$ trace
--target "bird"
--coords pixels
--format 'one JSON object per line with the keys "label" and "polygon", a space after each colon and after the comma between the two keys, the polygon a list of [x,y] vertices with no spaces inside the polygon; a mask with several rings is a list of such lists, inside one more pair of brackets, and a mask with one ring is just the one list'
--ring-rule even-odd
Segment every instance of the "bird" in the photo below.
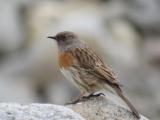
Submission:
{"label": "bird", "polygon": [[87,93],[91,94],[88,96],[93,96],[94,93],[103,89],[110,91],[118,95],[128,106],[132,112],[134,116],[138,119],[140,118],[139,112],[136,109],[131,103],[127,97],[124,94],[121,87],[122,87],[115,74],[111,68],[105,63],[103,61],[89,45],[80,39],[78,35],[73,32],[67,31],[63,31],[58,33],[54,36],[48,36],[48,38],[53,39],[57,42],[58,48],[58,57],[60,70],[69,81],[79,88],[80,92],[80,93],[73,102],[73,103],[78,101],[82,98],[83,98],[86,93]]}

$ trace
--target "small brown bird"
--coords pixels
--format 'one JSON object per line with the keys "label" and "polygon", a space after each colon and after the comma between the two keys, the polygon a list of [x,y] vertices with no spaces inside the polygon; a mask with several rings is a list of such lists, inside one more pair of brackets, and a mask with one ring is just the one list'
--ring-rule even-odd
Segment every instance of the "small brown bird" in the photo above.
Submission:
{"label": "small brown bird", "polygon": [[56,40],[58,44],[59,58],[59,64],[61,72],[65,75],[66,78],[72,82],[80,89],[81,93],[74,102],[78,101],[79,100],[83,97],[85,93],[91,93],[90,97],[91,95],[92,97],[93,93],[103,89],[108,89],[106,90],[112,91],[121,97],[121,98],[129,107],[135,116],[139,119],[140,117],[139,113],[131,103],[124,95],[122,91],[120,83],[117,80],[114,73],[113,72],[101,59],[92,49],[87,46],[84,42],[80,41],[77,35],[73,33],[68,31],[64,31],[57,34],[56,36],[52,37],[47,37]]}

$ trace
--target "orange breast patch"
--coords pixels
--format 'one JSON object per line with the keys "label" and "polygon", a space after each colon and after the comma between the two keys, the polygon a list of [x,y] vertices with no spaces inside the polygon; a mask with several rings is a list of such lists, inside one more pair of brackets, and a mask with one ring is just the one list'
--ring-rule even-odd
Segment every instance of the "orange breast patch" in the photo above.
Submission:
{"label": "orange breast patch", "polygon": [[73,63],[73,56],[69,53],[61,53],[59,56],[59,65],[61,69],[62,67],[65,68],[71,66]]}

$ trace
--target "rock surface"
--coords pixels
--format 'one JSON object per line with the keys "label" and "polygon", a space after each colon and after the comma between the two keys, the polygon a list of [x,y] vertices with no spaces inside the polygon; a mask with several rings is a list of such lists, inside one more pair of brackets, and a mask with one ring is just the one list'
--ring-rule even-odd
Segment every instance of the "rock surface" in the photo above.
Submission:
{"label": "rock surface", "polygon": [[56,105],[46,104],[35,104],[25,105],[9,103],[10,104],[5,103],[1,103],[0,106],[0,120],[84,120],[81,116],[69,109],[65,107]]}
{"label": "rock surface", "polygon": [[[81,101],[80,103],[72,105],[69,105],[65,107],[63,106],[47,104],[32,104],[26,105],[15,103],[0,103],[0,120],[137,120],[132,114],[130,111],[122,107],[121,107],[110,100],[102,96],[95,98],[90,98],[90,100]],[[142,116],[140,120],[148,120],[148,119]]]}
{"label": "rock surface", "polygon": [[[106,98],[101,96],[101,97],[96,98],[92,98],[89,100],[80,102],[80,103],[73,105],[72,105],[67,106],[76,112],[80,114],[87,120],[137,120],[132,114],[130,111],[116,104],[110,100]],[[148,119],[141,115],[141,119],[139,120],[148,120]]]}

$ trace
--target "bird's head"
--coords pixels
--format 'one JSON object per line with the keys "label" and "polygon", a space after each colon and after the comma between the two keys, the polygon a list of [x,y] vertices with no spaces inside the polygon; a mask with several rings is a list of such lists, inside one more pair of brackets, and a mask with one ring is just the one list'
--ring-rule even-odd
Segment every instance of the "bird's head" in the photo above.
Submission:
{"label": "bird's head", "polygon": [[61,32],[54,36],[51,36],[47,37],[53,39],[57,41],[57,43],[61,43],[59,44],[64,43],[64,44],[67,43],[65,44],[70,43],[77,41],[77,37],[78,39],[77,34],[76,36],[73,32],[65,31],[63,32]]}

